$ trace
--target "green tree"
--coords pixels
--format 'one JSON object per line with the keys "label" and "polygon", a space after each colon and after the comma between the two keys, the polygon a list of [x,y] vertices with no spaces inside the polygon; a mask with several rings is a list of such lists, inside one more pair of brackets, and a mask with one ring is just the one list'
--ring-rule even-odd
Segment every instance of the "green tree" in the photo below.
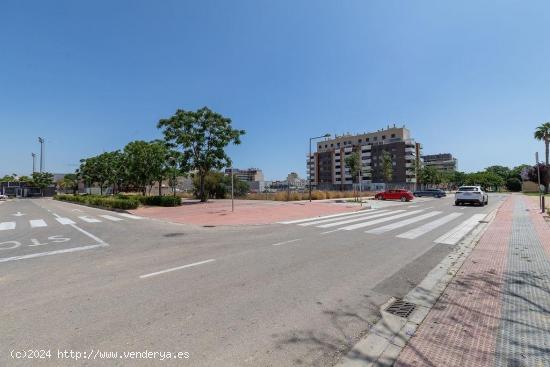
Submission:
{"label": "green tree", "polygon": [[[345,167],[349,168],[351,177],[353,182],[360,183],[361,181],[362,168],[361,165],[361,159],[360,155],[358,151],[356,151],[347,156],[344,161]],[[354,188],[354,192],[356,196],[357,201],[359,199],[355,189]]]}
{"label": "green tree", "polygon": [[386,184],[388,184],[392,181],[393,175],[393,165],[392,158],[390,153],[384,150],[382,153],[382,176]]}
{"label": "green tree", "polygon": [[522,187],[522,183],[521,180],[515,177],[510,177],[506,180],[506,184],[505,185],[507,190],[513,192],[517,192],[521,191]]}
{"label": "green tree", "polygon": [[202,202],[207,201],[207,194],[205,188],[205,177],[212,170],[219,170],[225,167],[231,166],[231,160],[224,150],[230,144],[240,144],[240,137],[245,134],[245,130],[237,130],[232,128],[231,119],[225,117],[218,113],[211,111],[207,106],[195,111],[177,110],[175,114],[169,118],[160,120],[156,127],[162,130],[166,141],[173,146],[182,149],[182,163],[186,169],[195,170],[199,181],[199,197]]}
{"label": "green tree", "polygon": [[1,178],[0,177],[0,182],[11,182],[15,181],[15,177],[11,175],[6,175]]}
{"label": "green tree", "polygon": [[[546,122],[539,125],[536,129],[534,133],[534,137],[535,139],[543,141],[545,145],[545,160],[546,166],[550,166],[550,122]],[[548,193],[548,188],[549,190],[548,184],[545,184],[545,193]]]}
{"label": "green tree", "polygon": [[34,187],[40,188],[41,192],[42,197],[44,195],[43,190],[53,184],[53,174],[52,174],[48,172],[34,172],[32,175],[32,183]]}
{"label": "green tree", "polygon": [[145,196],[147,193],[147,186],[151,186],[153,182],[163,177],[167,159],[165,145],[158,142],[134,141],[127,144],[124,149],[127,178],[130,183],[140,189]]}
{"label": "green tree", "polygon": [[73,174],[66,174],[59,184],[64,190],[70,189],[73,193],[75,196],[78,190],[78,186],[80,181],[77,174],[75,173]]}
{"label": "green tree", "polygon": [[422,183],[430,185],[436,185],[441,183],[441,175],[439,171],[435,168],[431,166],[426,166],[424,167],[423,167],[420,173]]}
{"label": "green tree", "polygon": [[511,173],[509,168],[504,166],[497,165],[493,165],[493,166],[488,167],[484,170],[487,172],[491,172],[498,175],[499,176],[505,181],[509,178]]}

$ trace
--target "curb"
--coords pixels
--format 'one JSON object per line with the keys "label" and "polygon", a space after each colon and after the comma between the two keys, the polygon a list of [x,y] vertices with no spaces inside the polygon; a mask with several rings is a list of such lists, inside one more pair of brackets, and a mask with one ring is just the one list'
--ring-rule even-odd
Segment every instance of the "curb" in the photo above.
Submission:
{"label": "curb", "polygon": [[417,306],[408,318],[399,317],[384,311],[396,299],[392,297],[380,307],[381,318],[336,366],[341,367],[389,367],[393,365],[402,351],[437,301],[469,255],[476,246],[486,229],[491,224],[504,200],[484,218],[482,222],[460,241],[456,248],[431,270],[425,278],[402,299],[407,302],[413,303]]}

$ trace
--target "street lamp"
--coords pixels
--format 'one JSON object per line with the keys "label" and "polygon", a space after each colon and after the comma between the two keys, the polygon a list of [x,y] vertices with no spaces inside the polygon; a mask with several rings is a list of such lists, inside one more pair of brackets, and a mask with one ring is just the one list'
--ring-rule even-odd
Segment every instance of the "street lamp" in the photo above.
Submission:
{"label": "street lamp", "polygon": [[324,138],[328,138],[331,136],[328,132],[327,134],[321,136],[309,138],[309,161],[308,172],[309,178],[308,182],[309,190],[309,200],[311,203],[312,199],[312,180],[311,169],[312,161],[311,157],[312,153],[312,149],[311,145],[313,140]]}
{"label": "street lamp", "polygon": [[43,137],[38,137],[38,141],[40,144],[40,170],[41,174],[43,172],[44,164],[44,145],[45,141]]}
{"label": "street lamp", "polygon": [[35,153],[31,153],[32,159],[32,173],[35,173],[35,161],[36,155]]}
{"label": "street lamp", "polygon": [[176,195],[176,158],[174,157],[169,157],[169,159],[172,163],[173,167],[173,178],[172,182],[173,190],[173,196],[175,199]]}

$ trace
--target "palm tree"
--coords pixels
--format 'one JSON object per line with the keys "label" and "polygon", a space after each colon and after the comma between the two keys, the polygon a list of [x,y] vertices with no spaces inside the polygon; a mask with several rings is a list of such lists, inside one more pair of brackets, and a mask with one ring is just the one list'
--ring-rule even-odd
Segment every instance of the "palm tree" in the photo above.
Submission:
{"label": "palm tree", "polygon": [[538,140],[544,141],[545,145],[545,155],[546,165],[550,164],[549,160],[550,150],[550,122],[545,122],[536,128],[534,135],[534,138]]}

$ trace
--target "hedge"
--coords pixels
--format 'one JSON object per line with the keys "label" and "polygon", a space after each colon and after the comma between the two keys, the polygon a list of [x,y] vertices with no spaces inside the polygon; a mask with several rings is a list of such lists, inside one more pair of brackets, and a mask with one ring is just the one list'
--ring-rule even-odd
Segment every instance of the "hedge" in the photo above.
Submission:
{"label": "hedge", "polygon": [[114,196],[84,195],[56,195],[54,198],[61,201],[66,201],[108,208],[111,209],[136,209],[141,203],[142,205],[172,207],[181,205],[181,198],[170,196],[151,196],[118,194]]}
{"label": "hedge", "polygon": [[55,195],[54,199],[62,201],[74,202],[77,203],[96,206],[111,209],[121,209],[125,210],[130,209],[134,209],[138,208],[139,204],[139,200],[129,199],[124,199],[115,197],[111,197],[92,195],[84,195],[80,196],[68,195]]}

